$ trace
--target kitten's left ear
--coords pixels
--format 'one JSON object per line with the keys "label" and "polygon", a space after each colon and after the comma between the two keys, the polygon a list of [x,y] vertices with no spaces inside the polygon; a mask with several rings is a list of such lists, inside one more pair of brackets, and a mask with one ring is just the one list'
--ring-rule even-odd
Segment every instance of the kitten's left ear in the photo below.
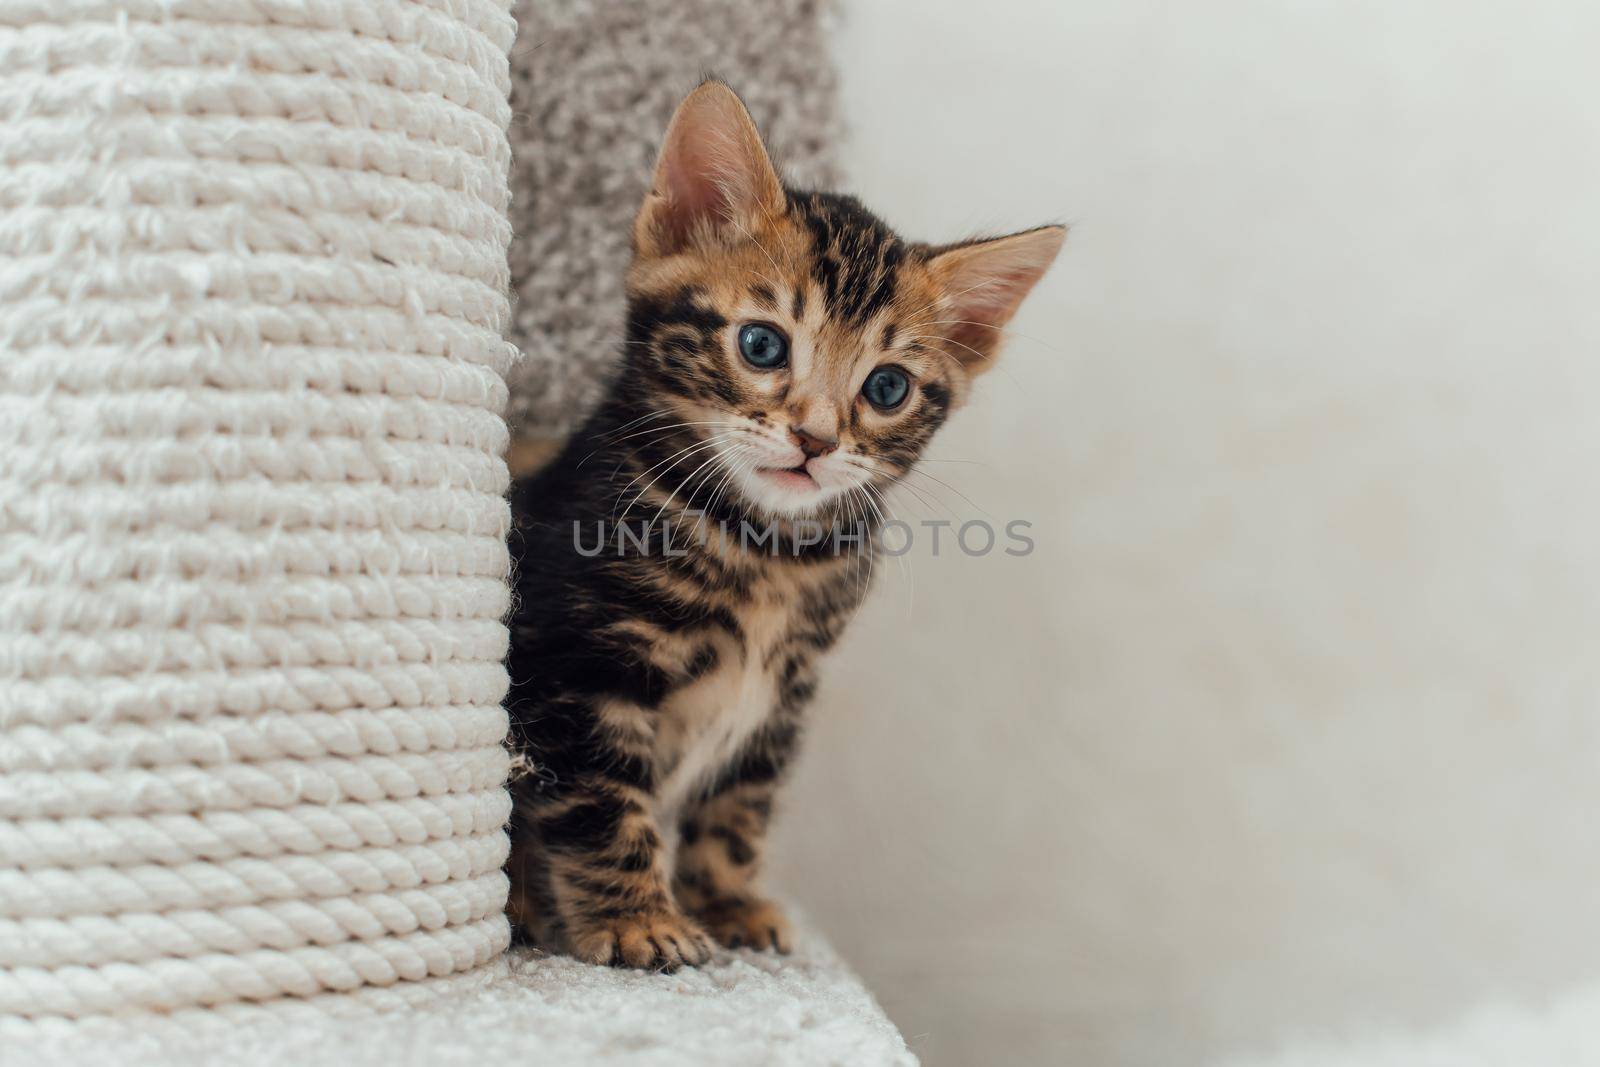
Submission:
{"label": "kitten's left ear", "polygon": [[998,238],[967,243],[935,250],[928,263],[945,297],[944,309],[948,336],[955,344],[953,354],[973,375],[991,367],[1002,337],[1002,329],[1057,256],[1066,235],[1065,226],[1051,225]]}
{"label": "kitten's left ear", "polygon": [[710,79],[691,92],[679,106],[670,123],[657,162],[651,188],[636,219],[634,229],[636,251],[642,256],[666,255],[680,250],[699,236],[712,234],[722,225],[737,224],[749,228],[762,214],[782,211],[785,201],[783,188],[753,120],[737,95],[726,84]]}

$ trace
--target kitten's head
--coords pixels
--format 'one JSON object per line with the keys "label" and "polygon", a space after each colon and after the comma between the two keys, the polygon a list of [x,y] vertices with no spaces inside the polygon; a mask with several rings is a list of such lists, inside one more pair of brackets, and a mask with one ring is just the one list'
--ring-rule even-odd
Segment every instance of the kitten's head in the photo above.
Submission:
{"label": "kitten's head", "polygon": [[758,511],[775,516],[812,516],[900,477],[916,461],[934,433],[997,354],[1003,327],[1056,256],[1065,229],[1048,226],[998,238],[938,247],[904,242],[851,197],[791,190],[782,185],[752,120],[737,96],[721,82],[708,81],[686,97],[670,123],[648,193],[634,225],[635,259],[629,273],[629,389],[665,423],[684,423],[705,466]]}

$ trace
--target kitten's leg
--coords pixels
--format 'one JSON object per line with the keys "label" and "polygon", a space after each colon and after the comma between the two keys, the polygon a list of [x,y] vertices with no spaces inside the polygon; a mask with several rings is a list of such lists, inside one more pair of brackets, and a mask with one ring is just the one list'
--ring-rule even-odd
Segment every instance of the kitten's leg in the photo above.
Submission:
{"label": "kitten's leg", "polygon": [[530,819],[519,811],[521,784],[513,780],[511,786],[513,797],[517,800],[508,829],[511,845],[506,870],[511,884],[507,909],[515,934],[543,948],[559,951],[566,941],[551,892],[551,883],[546,852]]}
{"label": "kitten's leg", "polygon": [[[540,874],[547,888],[513,886],[513,901],[546,901],[554,921],[535,921],[531,927],[556,928],[569,953],[588,962],[667,970],[706,962],[714,946],[703,930],[679,908],[670,891],[667,853],[651,810],[649,763],[639,750],[617,740],[616,733],[603,729],[583,730],[583,739],[549,737],[554,765],[550,780],[518,790],[517,814],[528,826],[522,849],[513,844],[514,857],[526,849],[538,849]],[[615,709],[608,709],[601,721],[616,721]]]}
{"label": "kitten's leg", "polygon": [[793,731],[757,738],[755,745],[708,795],[686,811],[680,830],[674,890],[682,907],[697,918],[717,941],[726,946],[791,951],[791,927],[780,909],[756,889],[775,788],[793,745]]}

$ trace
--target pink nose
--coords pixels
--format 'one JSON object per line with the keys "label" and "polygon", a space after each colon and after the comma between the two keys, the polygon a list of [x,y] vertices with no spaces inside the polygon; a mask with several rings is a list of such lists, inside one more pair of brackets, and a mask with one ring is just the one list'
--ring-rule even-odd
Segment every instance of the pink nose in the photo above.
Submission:
{"label": "pink nose", "polygon": [[837,439],[830,440],[817,437],[803,430],[791,427],[790,432],[791,436],[809,459],[825,455],[834,450],[838,445]]}

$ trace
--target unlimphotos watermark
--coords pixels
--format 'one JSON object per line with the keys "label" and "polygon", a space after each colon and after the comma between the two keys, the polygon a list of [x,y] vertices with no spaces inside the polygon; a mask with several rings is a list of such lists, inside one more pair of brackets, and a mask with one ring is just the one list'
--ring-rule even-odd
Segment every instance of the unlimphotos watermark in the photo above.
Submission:
{"label": "unlimphotos watermark", "polygon": [[715,536],[723,546],[737,545],[741,550],[779,555],[842,555],[870,548],[893,558],[910,553],[920,538],[927,538],[931,554],[936,557],[952,547],[968,557],[981,557],[997,552],[1016,557],[1031,555],[1035,547],[1029,520],[1014,519],[997,526],[980,518],[959,523],[953,520],[921,520],[915,524],[895,519],[872,525],[856,522],[825,524],[814,520],[796,520],[758,525],[747,520],[707,522],[704,513],[689,512],[694,521],[572,521],[572,545],[580,556],[625,555],[682,557],[694,547],[703,547]]}

